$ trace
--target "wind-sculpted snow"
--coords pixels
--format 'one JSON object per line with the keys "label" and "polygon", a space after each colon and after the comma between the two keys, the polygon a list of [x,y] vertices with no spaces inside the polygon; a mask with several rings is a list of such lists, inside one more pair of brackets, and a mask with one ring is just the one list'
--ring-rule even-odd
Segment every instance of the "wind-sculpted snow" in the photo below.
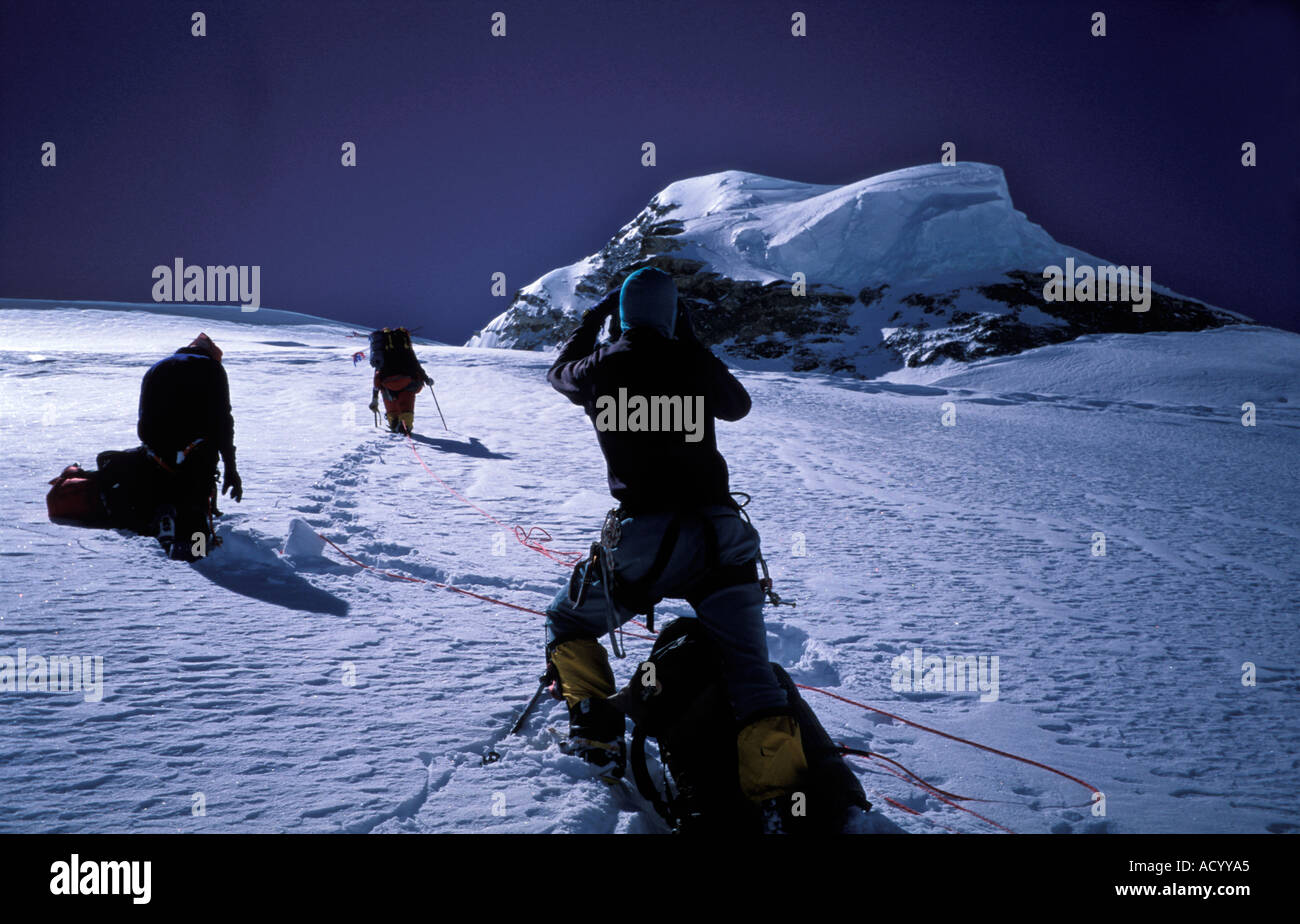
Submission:
{"label": "wind-sculpted snow", "polygon": [[[422,584],[383,578],[306,539],[297,520],[372,567],[542,609],[567,575],[432,482],[405,441],[370,427],[368,369],[352,366],[350,328],[324,321],[283,327],[121,310],[0,310],[0,654],[102,656],[104,697],[0,689],[0,831],[662,832],[663,827],[636,795],[588,778],[584,763],[560,753],[548,728],[565,726],[564,707],[547,698],[519,736],[506,736],[544,666],[539,618]],[[943,790],[989,800],[978,811],[1019,832],[1300,831],[1295,755],[1300,744],[1300,643],[1295,630],[1300,534],[1294,487],[1300,436],[1300,371],[1295,334],[1241,327],[1192,334],[1099,336],[948,370],[904,369],[894,382],[775,371],[741,372],[755,402],[750,417],[718,428],[736,489],[747,491],[779,593],[799,605],[766,609],[771,655],[799,681],[1061,769],[1105,792],[1106,816],[1094,816],[1082,786],[810,692],[806,695],[835,740],[892,758]],[[225,349],[246,499],[223,504],[226,544],[198,567],[166,562],[151,539],[50,525],[42,501],[47,481],[69,462],[133,444],[138,381],[148,364],[195,335],[199,324]],[[590,422],[544,384],[547,357],[527,352],[421,346],[453,432],[444,432],[426,395],[417,408],[417,450],[439,477],[506,523],[547,528],[557,551],[584,550],[610,503]],[[879,819],[914,833],[996,830],[868,762],[855,763]],[[926,655],[999,657],[998,694],[896,689],[894,662],[920,648]],[[650,643],[628,638],[629,658],[614,667],[625,681]],[[690,612],[684,601],[666,601],[659,620]],[[1257,406],[1257,427],[1242,427],[1243,402]],[[1106,555],[1094,557],[1095,532],[1105,533]],[[1254,664],[1256,685],[1242,685],[1244,663]],[[949,402],[957,425],[940,425]]]}
{"label": "wind-sculpted snow", "polygon": [[[1002,170],[987,164],[914,166],[842,186],[809,185],[734,170],[674,182],[663,190],[598,253],[549,273],[518,291],[506,310],[469,341],[470,346],[551,349],[570,333],[580,315],[636,268],[652,264],[672,273],[695,316],[701,338],[748,368],[836,372],[869,379],[900,368],[1010,354],[1095,333],[1194,330],[1244,323],[1250,319],[1180,296],[1159,284],[1159,266],[1148,310],[1134,313],[1132,304],[1109,296],[1093,303],[1049,302],[1044,296],[1044,269],[1071,261],[1095,267],[1109,262],[1060,243],[1014,208]],[[1134,255],[1125,255],[1124,265],[1140,263]]]}
{"label": "wind-sculpted snow", "polygon": [[766,282],[789,279],[801,271],[812,282],[854,292],[866,285],[899,284],[988,269],[1010,269],[1080,254],[1055,242],[1048,234],[1014,210],[1001,169],[989,165],[966,163],[951,166],[929,165],[904,169],[840,187],[804,186],[735,171],[670,184],[651,204],[679,203],[666,214],[683,223],[681,258],[703,260],[714,271],[732,278]]}

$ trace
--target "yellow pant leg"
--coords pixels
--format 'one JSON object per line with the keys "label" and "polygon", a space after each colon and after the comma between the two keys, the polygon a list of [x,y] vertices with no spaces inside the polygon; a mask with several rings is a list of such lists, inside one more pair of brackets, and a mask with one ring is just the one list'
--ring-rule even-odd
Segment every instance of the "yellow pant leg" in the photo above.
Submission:
{"label": "yellow pant leg", "polygon": [[759,719],[742,729],[737,738],[741,789],[751,801],[759,802],[783,796],[796,789],[808,768],[798,724],[792,716],[776,715]]}
{"label": "yellow pant leg", "polygon": [[586,638],[561,643],[552,650],[550,658],[559,676],[561,693],[571,708],[584,700],[593,697],[605,698],[615,693],[615,680],[604,649],[598,642]]}

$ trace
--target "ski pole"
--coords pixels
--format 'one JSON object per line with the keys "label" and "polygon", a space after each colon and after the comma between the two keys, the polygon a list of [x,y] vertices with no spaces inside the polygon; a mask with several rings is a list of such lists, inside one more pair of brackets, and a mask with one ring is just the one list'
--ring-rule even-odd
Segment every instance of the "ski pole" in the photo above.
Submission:
{"label": "ski pole", "polygon": [[428,384],[428,387],[434,399],[436,407],[445,430],[450,432],[440,408],[440,405],[433,388],[432,384]]}

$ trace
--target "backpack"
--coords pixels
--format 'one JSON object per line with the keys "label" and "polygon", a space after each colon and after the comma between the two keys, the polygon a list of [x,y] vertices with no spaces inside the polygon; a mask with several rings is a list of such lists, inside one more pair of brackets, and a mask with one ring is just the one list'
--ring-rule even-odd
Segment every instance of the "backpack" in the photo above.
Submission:
{"label": "backpack", "polygon": [[157,528],[156,518],[159,505],[164,502],[165,476],[144,446],[122,451],[109,450],[100,452],[96,459],[100,488],[111,526],[149,535]]}
{"label": "backpack", "polygon": [[[173,557],[184,560],[194,560],[191,550],[194,533],[203,533],[205,548],[211,549],[221,544],[214,532],[212,521],[215,485],[206,496],[192,486],[188,491],[175,474],[162,469],[143,445],[129,450],[100,452],[97,457],[97,470],[83,470],[79,464],[68,465],[59,476],[51,481],[52,488],[46,496],[50,521],[60,524],[97,528],[125,529],[147,536],[159,536],[160,514],[170,505],[177,541],[174,545]],[[205,477],[199,477],[197,489],[205,488]]]}
{"label": "backpack", "polygon": [[48,517],[53,523],[94,528],[104,528],[109,526],[109,516],[100,491],[99,472],[83,470],[77,462],[69,465],[54,479],[48,483],[52,486],[46,496]]}
{"label": "backpack", "polygon": [[[723,678],[720,652],[695,617],[676,619],[659,634],[647,661],[653,664],[655,687],[647,686],[648,671],[644,661],[629,684],[610,701],[634,721],[628,764],[636,787],[675,832],[712,834],[761,833],[764,821],[761,810],[740,789],[736,738],[738,730]],[[840,833],[853,814],[871,809],[859,782],[786,672],[773,662],[772,669],[787,695],[798,724],[809,769],[802,786],[804,814],[786,819],[787,831],[813,834]],[[662,792],[652,776],[645,746],[650,738],[657,742],[661,766],[667,769]]]}
{"label": "backpack", "polygon": [[49,484],[53,486],[47,495],[47,508],[51,522],[95,528],[121,528],[147,534],[152,522],[155,529],[157,508],[162,499],[160,492],[160,470],[142,446],[132,450],[100,452],[96,458],[97,470],[85,470],[78,464],[69,465]]}
{"label": "backpack", "polygon": [[414,353],[409,333],[405,328],[385,328],[371,332],[369,336],[369,357],[370,365],[377,370],[395,372],[404,371]]}

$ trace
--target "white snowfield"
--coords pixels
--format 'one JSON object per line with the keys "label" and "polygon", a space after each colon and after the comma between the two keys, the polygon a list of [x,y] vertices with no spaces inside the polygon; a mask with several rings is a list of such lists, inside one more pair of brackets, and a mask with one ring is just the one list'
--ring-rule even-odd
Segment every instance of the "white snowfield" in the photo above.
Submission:
{"label": "white snowfield", "polygon": [[[127,306],[64,306],[5,300],[0,315],[0,658],[102,657],[103,696],[0,688],[0,831],[660,832],[665,828],[637,796],[590,778],[582,762],[559,753],[547,726],[565,727],[564,707],[548,698],[518,737],[505,736],[543,669],[541,619],[423,584],[382,578],[306,541],[317,530],[360,561],[403,576],[444,583],[541,610],[568,574],[453,497],[423,469],[408,442],[370,426],[370,369],[350,356],[367,345],[348,326],[294,315],[210,311],[202,320]],[[747,491],[778,591],[799,606],[766,609],[771,655],[798,681],[1062,770],[1104,793],[1104,816],[1083,785],[811,692],[805,695],[835,740],[891,758],[943,791],[986,801],[957,803],[1015,832],[1283,832],[1300,830],[1300,676],[1297,467],[1300,451],[1300,336],[1272,329],[1237,327],[1199,333],[1091,338],[971,366],[926,371],[931,381],[860,381],[768,371],[739,373],[755,400],[752,414],[717,431],[736,489]],[[444,432],[427,393],[418,400],[414,448],[437,476],[506,523],[548,529],[559,552],[585,550],[611,501],[590,422],[545,384],[546,354],[420,345],[452,432]],[[202,329],[226,351],[245,501],[222,503],[225,544],[197,566],[169,562],[149,538],[52,525],[45,516],[46,482],[73,460],[92,467],[98,450],[132,447],[141,374]],[[873,830],[998,832],[998,828],[887,771],[885,761],[851,759],[875,804]],[[896,657],[997,657],[996,692],[896,689]],[[629,658],[614,665],[623,682],[651,643],[628,638]],[[684,601],[665,601],[659,620],[690,612]],[[295,519],[299,526],[290,558],[279,555]],[[1249,401],[1257,425],[1241,424]]]}

